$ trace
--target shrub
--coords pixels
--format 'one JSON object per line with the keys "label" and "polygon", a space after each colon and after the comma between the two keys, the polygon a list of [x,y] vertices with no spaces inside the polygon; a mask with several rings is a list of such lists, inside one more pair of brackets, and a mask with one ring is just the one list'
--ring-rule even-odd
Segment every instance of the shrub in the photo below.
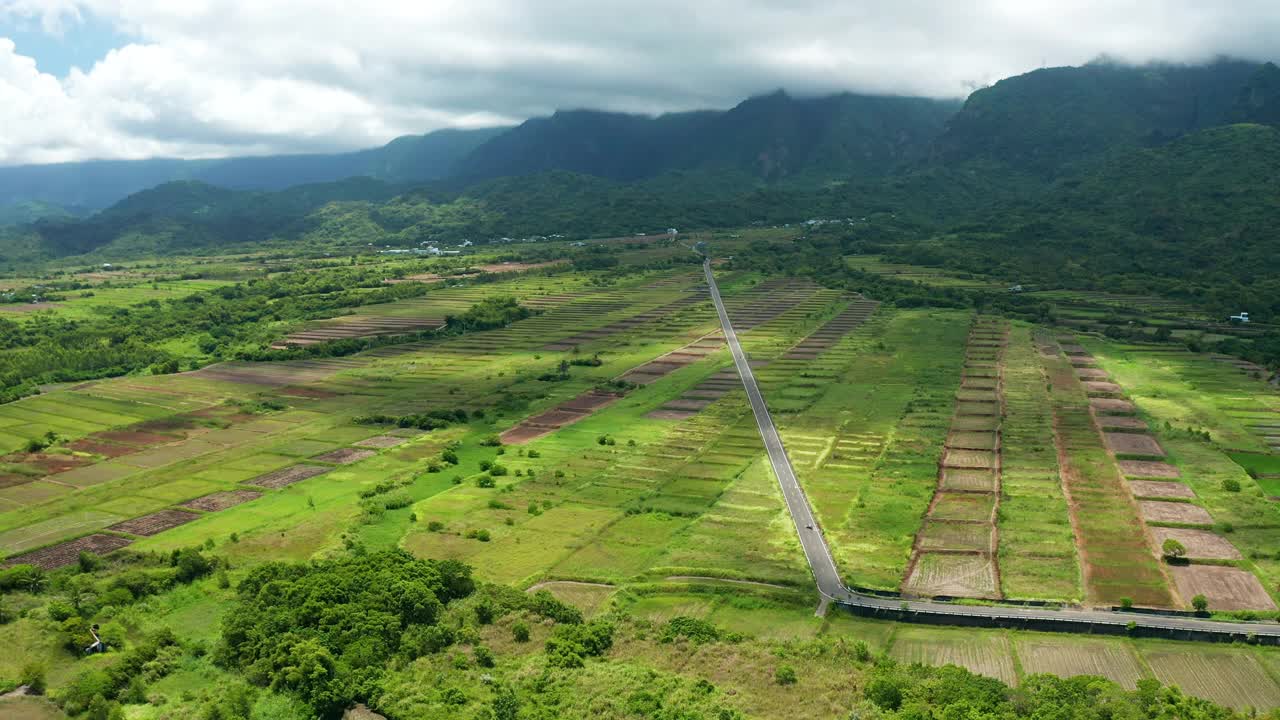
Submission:
{"label": "shrub", "polygon": [[101,558],[94,554],[86,551],[81,551],[78,556],[77,565],[79,572],[84,573],[90,573],[100,568],[102,564]]}
{"label": "shrub", "polygon": [[480,446],[493,447],[499,447],[503,444],[497,434],[488,436],[480,442]]}
{"label": "shrub", "polygon": [[474,529],[466,532],[466,537],[470,539],[475,539],[481,542],[489,542],[491,538],[489,531],[484,529]]}
{"label": "shrub", "polygon": [[481,625],[488,625],[492,623],[495,615],[495,609],[492,603],[486,600],[479,603],[475,606],[474,610],[477,622]]}
{"label": "shrub", "polygon": [[1120,600],[1120,607],[1125,610],[1132,609],[1134,603],[1132,599],[1128,597],[1122,597]]}
{"label": "shrub", "polygon": [[535,449],[530,449],[527,454],[527,458],[528,457],[532,459],[540,458],[540,452]]}
{"label": "shrub", "polygon": [[1229,492],[1238,492],[1241,490],[1241,486],[1238,480],[1234,478],[1223,478],[1221,485],[1222,489]]}
{"label": "shrub", "polygon": [[678,616],[668,621],[660,637],[661,642],[668,643],[678,639],[688,639],[699,644],[714,641],[720,638],[720,632],[714,625],[707,621],[701,619],[684,616]]}
{"label": "shrub", "polygon": [[493,462],[489,460],[481,460],[479,464],[479,469],[482,471],[489,471],[493,466]]}
{"label": "shrub", "polygon": [[546,644],[547,661],[552,667],[573,668],[582,667],[585,658],[600,656],[612,647],[614,628],[612,624],[600,621],[594,621],[587,624],[557,626]]}
{"label": "shrub", "polygon": [[861,640],[856,640],[853,646],[853,652],[855,659],[859,662],[866,662],[870,660],[872,656],[870,649],[866,642]]}
{"label": "shrub", "polygon": [[497,485],[492,475],[485,474],[476,479],[476,485],[481,488],[493,488]]}
{"label": "shrub", "polygon": [[507,467],[494,462],[488,470],[490,474],[495,477],[506,476],[509,472]]}
{"label": "shrub", "polygon": [[1171,561],[1180,559],[1184,557],[1186,553],[1186,547],[1180,542],[1173,538],[1166,538],[1161,547],[1162,553],[1166,559]]}
{"label": "shrub", "polygon": [[455,465],[459,464],[459,459],[457,453],[451,449],[446,449],[441,454],[441,459],[445,462],[451,465]]}
{"label": "shrub", "polygon": [[427,523],[427,528],[429,532],[439,532],[443,530],[445,526],[444,523],[438,520],[432,520]]}
{"label": "shrub", "polygon": [[44,571],[39,567],[27,564],[13,566],[0,572],[0,592],[6,592],[18,590],[34,593],[41,592],[47,583]]}
{"label": "shrub", "polygon": [[794,685],[797,681],[796,671],[788,665],[780,665],[775,671],[775,680],[778,685]]}
{"label": "shrub", "polygon": [[1208,609],[1208,599],[1202,594],[1198,594],[1193,597],[1191,603],[1194,610],[1198,613],[1205,613]]}
{"label": "shrub", "polygon": [[473,649],[473,656],[477,665],[484,668],[492,668],[495,664],[495,659],[493,653],[487,648],[483,646],[475,646]]}
{"label": "shrub", "polygon": [[46,687],[45,669],[43,665],[35,661],[24,664],[19,677],[19,684],[27,686],[30,693],[38,695],[44,694]]}
{"label": "shrub", "polygon": [[512,627],[512,635],[514,640],[521,643],[526,642],[530,639],[530,631],[528,625],[523,622],[516,622]]}

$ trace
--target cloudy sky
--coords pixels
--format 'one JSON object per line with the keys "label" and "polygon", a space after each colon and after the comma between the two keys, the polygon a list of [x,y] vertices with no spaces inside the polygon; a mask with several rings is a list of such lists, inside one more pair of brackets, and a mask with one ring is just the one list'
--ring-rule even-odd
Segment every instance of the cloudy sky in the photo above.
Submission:
{"label": "cloudy sky", "polygon": [[352,149],[380,144],[400,134],[509,123],[562,108],[586,107],[651,113],[732,105],[746,96],[782,87],[797,93],[851,91],[957,97],[998,79],[1046,65],[1080,64],[1105,53],[1126,61],[1200,61],[1223,53],[1256,60],[1280,57],[1280,3],[1275,0],[969,0],[487,0],[0,0],[0,164],[57,162],[90,158],[192,157]]}

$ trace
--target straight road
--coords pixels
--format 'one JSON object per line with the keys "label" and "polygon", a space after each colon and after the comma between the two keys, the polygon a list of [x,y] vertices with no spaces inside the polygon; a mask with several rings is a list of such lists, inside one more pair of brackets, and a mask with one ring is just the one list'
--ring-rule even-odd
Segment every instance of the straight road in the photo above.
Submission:
{"label": "straight road", "polygon": [[911,621],[984,626],[1022,626],[1069,632],[1126,632],[1131,627],[1171,636],[1211,635],[1224,640],[1245,640],[1252,636],[1269,643],[1280,643],[1280,624],[1269,622],[1233,623],[1181,616],[1165,616],[1103,610],[1059,609],[1013,606],[976,606],[881,597],[852,591],[842,581],[824,537],[798,480],[722,301],[708,257],[703,265],[707,283],[727,343],[753,412],[758,429],[820,594],[830,600],[864,614],[881,615]]}

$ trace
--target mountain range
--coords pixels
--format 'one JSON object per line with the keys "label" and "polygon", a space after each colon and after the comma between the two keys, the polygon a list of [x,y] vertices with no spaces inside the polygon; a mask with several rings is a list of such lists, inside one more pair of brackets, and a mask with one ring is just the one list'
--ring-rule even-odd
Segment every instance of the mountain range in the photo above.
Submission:
{"label": "mountain range", "polygon": [[[1278,248],[1279,198],[1271,190],[1280,155],[1280,70],[1275,65],[1221,59],[1209,64],[1128,66],[1105,62],[1030,72],[976,91],[965,102],[849,94],[799,99],[781,91],[749,99],[731,109],[647,116],[577,110],[529,120],[516,127],[429,133],[357,153],[202,161],[109,162],[0,169],[0,192],[13,225],[0,231],[0,266],[44,258],[91,253],[104,259],[283,242],[329,247],[560,233],[581,236],[669,227],[696,228],[883,214],[914,223],[920,237],[947,238],[952,247],[1020,273],[1038,270],[1015,262],[1043,255],[1061,273],[1098,272],[1085,255],[1115,257],[1115,248],[1126,247],[1125,267],[1140,258],[1160,264],[1148,250],[1179,241],[1168,276],[1198,265],[1194,253],[1213,251],[1212,262],[1256,262]],[[949,257],[946,246],[928,240],[915,249],[936,259]]]}

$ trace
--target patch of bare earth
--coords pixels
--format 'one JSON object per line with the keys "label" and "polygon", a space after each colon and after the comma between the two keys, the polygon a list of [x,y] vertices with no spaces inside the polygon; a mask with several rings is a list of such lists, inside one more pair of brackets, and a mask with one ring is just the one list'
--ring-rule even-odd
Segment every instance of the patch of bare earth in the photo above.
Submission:
{"label": "patch of bare earth", "polygon": [[1144,520],[1150,523],[1170,523],[1192,525],[1212,525],[1212,516],[1203,508],[1189,503],[1146,500],[1137,502]]}
{"label": "patch of bare earth", "polygon": [[1186,551],[1185,557],[1193,559],[1238,560],[1243,556],[1229,541],[1213,532],[1199,529],[1159,527],[1151,527],[1155,550],[1161,553],[1165,540],[1172,539],[1182,544]]}
{"label": "patch of bare earth", "polygon": [[1190,499],[1195,497],[1194,491],[1187,485],[1177,482],[1146,480],[1129,480],[1129,486],[1132,494],[1137,498],[1165,498]]}
{"label": "patch of bare earth", "polygon": [[1111,451],[1119,455],[1132,455],[1154,457],[1165,457],[1165,452],[1154,438],[1145,434],[1126,432],[1106,432],[1104,436],[1108,447]]}
{"label": "patch of bare earth", "polygon": [[1165,462],[1132,460],[1120,460],[1118,464],[1122,473],[1127,477],[1142,478],[1167,478],[1174,479],[1182,477],[1178,467]]}
{"label": "patch of bare earth", "polygon": [[273,489],[281,488],[309,478],[329,472],[331,468],[322,466],[306,465],[297,465],[264,474],[251,480],[247,484]]}
{"label": "patch of bare earth", "polygon": [[209,512],[217,512],[261,497],[262,493],[248,490],[236,490],[232,491],[224,491],[211,494],[182,503],[183,507]]}
{"label": "patch of bare earth", "polygon": [[375,451],[366,449],[344,448],[340,448],[335,450],[315,456],[311,459],[341,465],[351,464],[377,455]]}
{"label": "patch of bare earth", "polygon": [[1234,567],[1203,565],[1185,565],[1170,568],[1180,595],[1186,600],[1201,594],[1208,600],[1209,610],[1276,610],[1276,605],[1254,574]]}
{"label": "patch of bare earth", "polygon": [[46,570],[52,570],[71,565],[77,562],[81,552],[87,552],[97,555],[103,555],[129,545],[132,541],[113,535],[96,534],[10,557],[4,563],[5,567],[22,564],[34,565]]}
{"label": "patch of bare earth", "polygon": [[194,520],[201,516],[197,513],[173,509],[168,509],[122,522],[106,528],[112,531],[141,536],[151,536]]}

